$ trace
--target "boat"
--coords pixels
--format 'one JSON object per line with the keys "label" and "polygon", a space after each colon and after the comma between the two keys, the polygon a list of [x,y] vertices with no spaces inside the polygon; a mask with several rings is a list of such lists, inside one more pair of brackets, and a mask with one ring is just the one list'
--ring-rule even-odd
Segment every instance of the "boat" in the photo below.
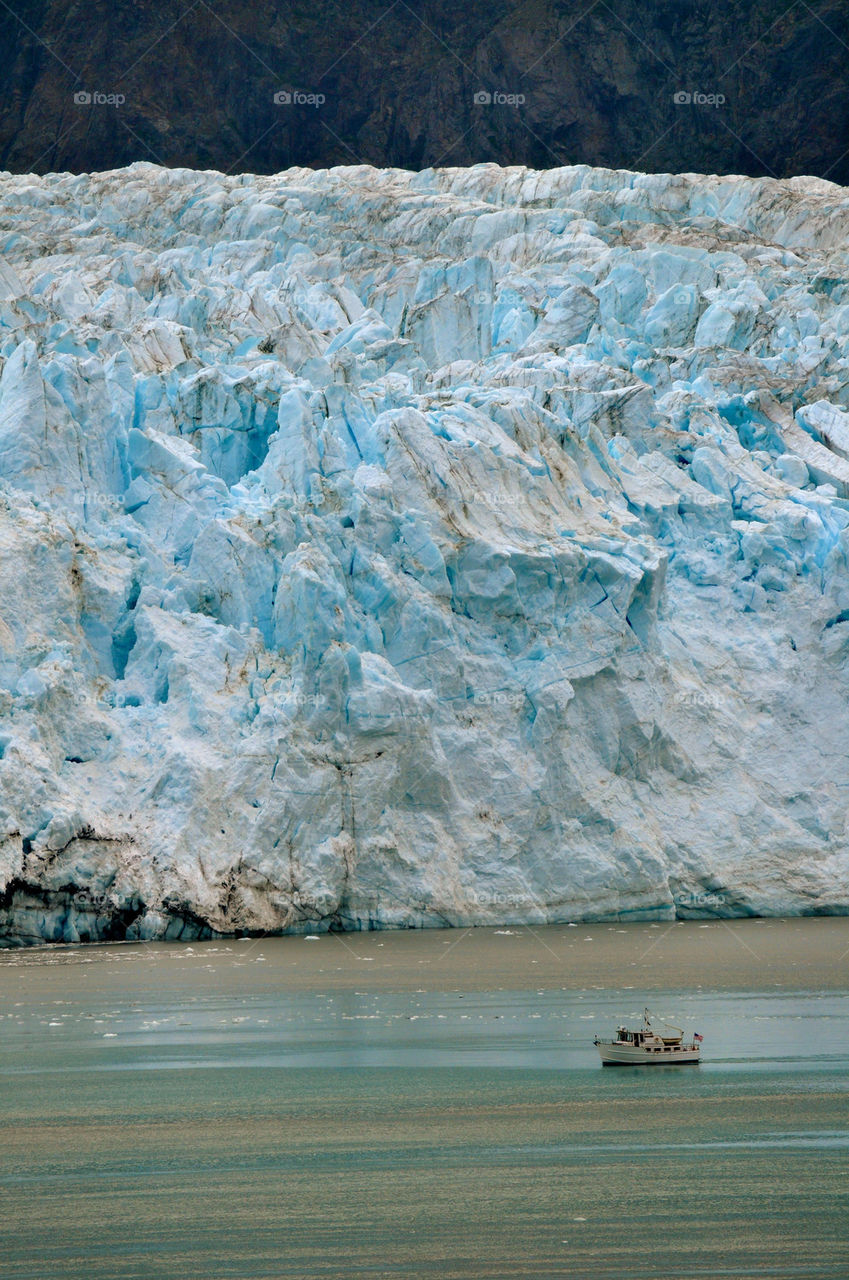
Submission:
{"label": "boat", "polygon": [[652,1016],[646,1008],[642,1025],[634,1031],[622,1026],[618,1027],[616,1040],[603,1040],[596,1036],[593,1042],[599,1051],[603,1066],[620,1065],[698,1065],[700,1061],[700,1050],[703,1037],[696,1032],[690,1042],[685,1042],[683,1030],[666,1023],[661,1018],[654,1018],[669,1035],[656,1031],[652,1024]]}

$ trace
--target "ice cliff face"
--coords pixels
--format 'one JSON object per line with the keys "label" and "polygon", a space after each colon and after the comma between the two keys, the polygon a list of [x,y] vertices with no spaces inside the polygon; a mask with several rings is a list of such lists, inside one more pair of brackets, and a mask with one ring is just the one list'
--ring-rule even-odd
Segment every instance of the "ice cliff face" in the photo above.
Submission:
{"label": "ice cliff face", "polygon": [[492,167],[414,173],[355,168],[238,178],[142,165],[101,175],[2,178],[0,216],[0,931],[5,940],[188,937],[223,931],[847,910],[849,583],[849,196],[829,183],[635,174],[577,168],[540,172]]}

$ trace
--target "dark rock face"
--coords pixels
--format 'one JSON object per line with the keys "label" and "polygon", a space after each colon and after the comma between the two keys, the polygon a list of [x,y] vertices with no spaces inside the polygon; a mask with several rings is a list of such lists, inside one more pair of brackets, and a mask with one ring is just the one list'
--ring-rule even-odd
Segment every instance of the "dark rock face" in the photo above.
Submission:
{"label": "dark rock face", "polygon": [[0,165],[15,172],[114,168],[137,160],[229,171],[273,172],[292,165],[370,164],[414,168],[493,161],[543,167],[579,163],[657,171],[711,171],[782,176],[804,173],[849,183],[849,79],[844,72],[849,38],[849,0],[817,0],[790,6],[758,0],[594,0],[464,0],[298,0],[257,4],[244,0],[139,0],[19,0],[0,9]]}

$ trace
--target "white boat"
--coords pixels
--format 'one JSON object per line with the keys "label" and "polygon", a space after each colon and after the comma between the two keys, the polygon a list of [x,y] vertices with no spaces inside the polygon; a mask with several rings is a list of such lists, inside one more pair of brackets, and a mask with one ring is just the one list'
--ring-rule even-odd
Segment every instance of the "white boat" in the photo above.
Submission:
{"label": "white boat", "polygon": [[699,1065],[702,1036],[696,1032],[689,1043],[685,1043],[683,1030],[666,1023],[661,1019],[655,1019],[666,1031],[676,1034],[662,1034],[653,1028],[649,1009],[645,1009],[642,1027],[632,1031],[623,1026],[618,1027],[616,1039],[605,1041],[596,1036],[593,1042],[599,1050],[603,1065]]}

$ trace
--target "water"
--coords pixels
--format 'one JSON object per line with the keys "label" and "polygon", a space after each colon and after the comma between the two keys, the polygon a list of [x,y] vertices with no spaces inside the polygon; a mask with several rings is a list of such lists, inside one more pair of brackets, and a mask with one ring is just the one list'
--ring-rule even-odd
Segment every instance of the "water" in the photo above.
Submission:
{"label": "water", "polygon": [[[849,1277],[849,978],[849,919],[431,932],[198,944],[46,949],[0,955],[0,1276],[8,1280],[135,1278],[170,1280],[264,1277],[766,1276]],[[700,1068],[601,1069],[591,1038],[641,1014],[645,1004],[705,1036]]]}

